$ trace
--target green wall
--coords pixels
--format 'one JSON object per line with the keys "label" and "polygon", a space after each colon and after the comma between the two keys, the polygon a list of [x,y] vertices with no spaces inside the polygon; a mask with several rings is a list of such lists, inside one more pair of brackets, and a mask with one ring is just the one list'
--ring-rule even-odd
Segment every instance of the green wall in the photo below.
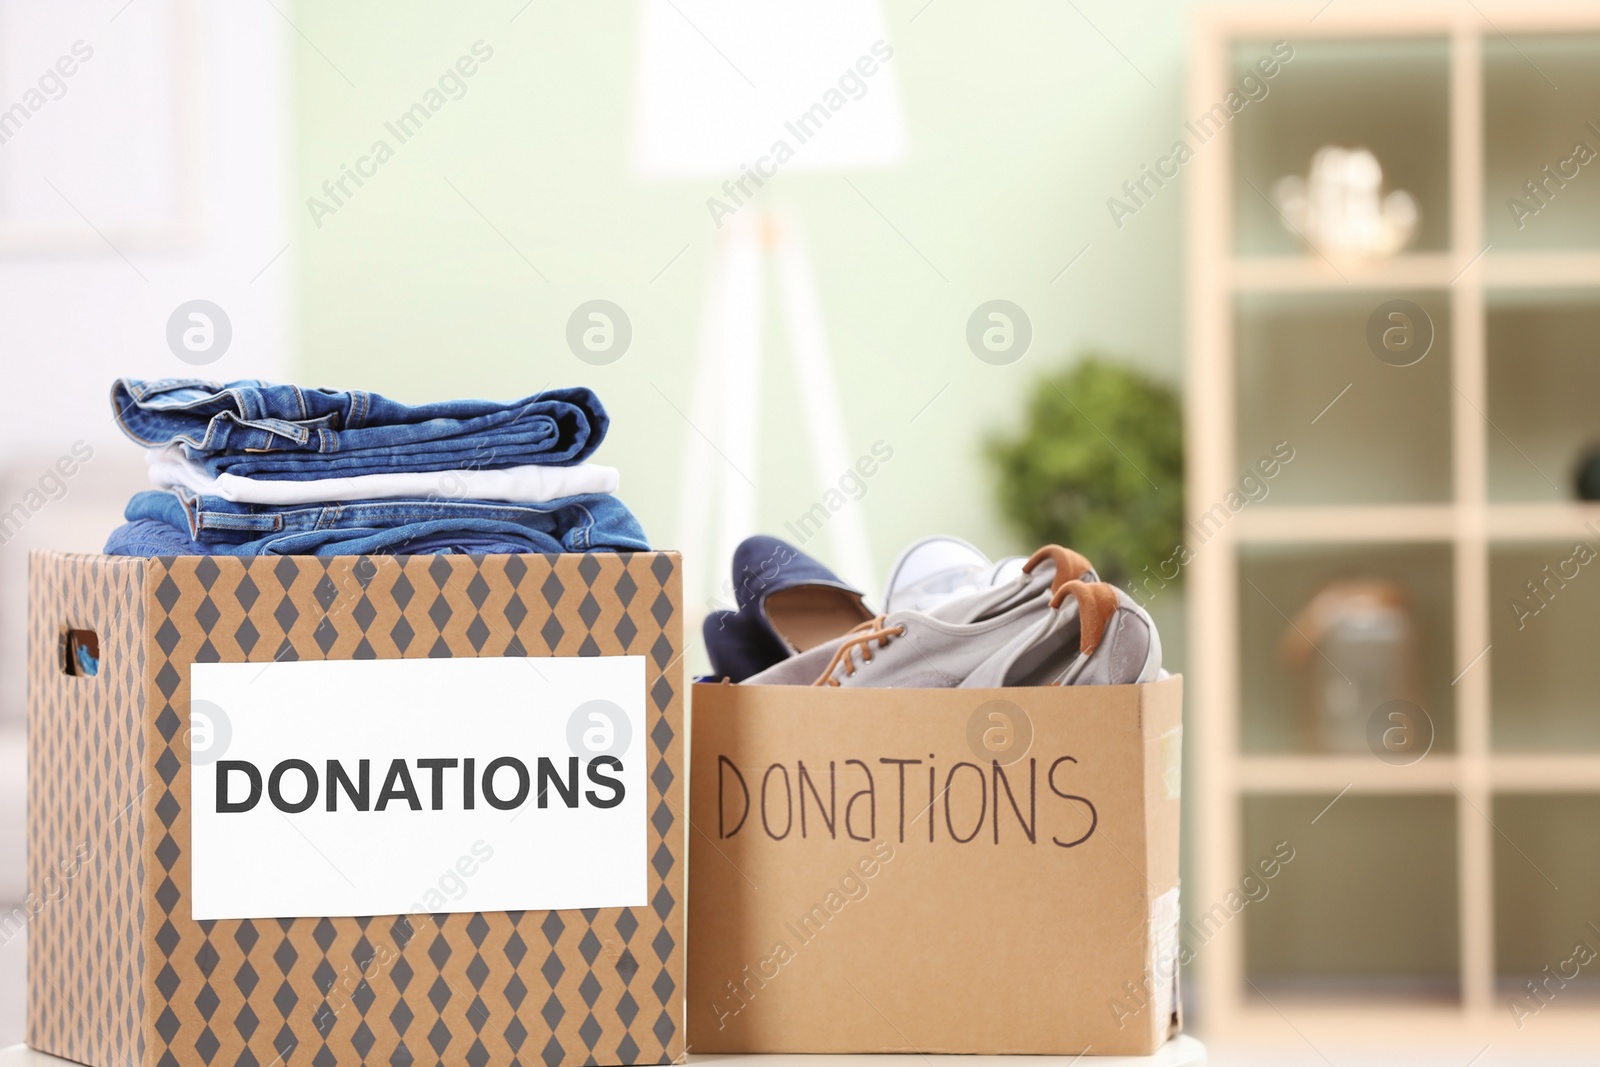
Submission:
{"label": "green wall", "polygon": [[[597,458],[623,470],[622,494],[656,544],[675,548],[685,425],[661,394],[684,411],[716,230],[704,203],[721,181],[655,183],[637,178],[631,161],[637,16],[633,3],[535,0],[512,22],[524,2],[429,4],[368,2],[299,6],[297,51],[301,380],[421,400],[470,395],[516,397],[553,384],[590,384],[614,414],[614,430]],[[911,148],[906,165],[849,178],[915,247],[915,251],[838,175],[780,174],[761,194],[769,206],[785,205],[805,223],[855,457],[881,438],[896,450],[860,500],[880,576],[908,540],[937,531],[966,536],[993,554],[1028,550],[999,523],[980,449],[985,435],[1012,427],[1031,381],[1089,345],[1109,350],[1175,382],[1182,372],[1181,177],[1117,229],[1105,201],[1172,145],[1182,121],[1188,4],[1162,0],[1134,9],[1105,0],[973,3],[968,0],[890,0],[885,9]],[[810,507],[841,472],[810,470],[781,323],[769,315],[758,492],[760,522],[773,533]],[[495,56],[337,212],[316,226],[303,202],[369,150],[372,140],[481,38]],[[598,297],[621,304],[633,322],[634,342],[620,362],[591,368],[565,346],[566,321],[578,304]],[[981,363],[965,345],[966,322],[978,304],[999,297],[1023,306],[1035,333],[1025,358],[1002,368]],[[1182,592],[1153,603],[1170,669],[1184,669]],[[691,647],[689,671],[706,670],[704,650]]]}
{"label": "green wall", "polygon": [[[661,395],[684,411],[715,230],[704,203],[721,181],[646,182],[633,172],[632,135],[637,11],[631,3],[533,1],[496,2],[300,4],[297,9],[298,164],[301,378],[311,384],[366,387],[415,401],[465,395],[514,397],[560,382],[593,385],[615,416],[614,431],[597,459],[623,469],[623,494],[656,542],[669,547],[676,532],[684,422]],[[914,249],[839,175],[781,174],[761,194],[767,205],[787,204],[805,223],[845,406],[852,457],[882,438],[896,450],[862,502],[880,574],[908,539],[939,530],[967,536],[993,552],[1022,549],[998,523],[978,449],[985,434],[1011,425],[1030,380],[1087,344],[1106,347],[1173,380],[1181,371],[1180,178],[1118,230],[1105,200],[1172,143],[1180,123],[1187,10],[1178,0],[1132,8],[1100,0],[976,4],[960,0],[893,0],[885,6],[911,148],[904,166],[849,176]],[[780,325],[773,314],[765,382],[763,455],[755,471],[761,522],[773,531],[804,511],[841,472],[809,470],[802,430],[790,420],[793,379]],[[319,227],[304,202],[355,163],[384,129],[480,38],[495,51],[452,100]],[[568,352],[563,330],[574,307],[596,297],[621,304],[633,322],[633,346],[617,364],[591,368]],[[1013,300],[1031,315],[1035,340],[1021,362],[1000,368],[979,362],[965,346],[965,321],[981,301]],[[910,419],[946,384],[950,388],[913,424]]]}

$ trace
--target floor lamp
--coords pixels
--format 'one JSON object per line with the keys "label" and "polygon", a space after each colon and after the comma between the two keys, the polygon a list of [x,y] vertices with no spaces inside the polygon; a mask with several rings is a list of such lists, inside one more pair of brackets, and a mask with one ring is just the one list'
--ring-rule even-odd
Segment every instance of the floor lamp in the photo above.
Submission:
{"label": "floor lamp", "polygon": [[[851,172],[901,163],[906,153],[906,135],[892,62],[884,60],[886,31],[879,4],[857,0],[758,0],[738,5],[649,0],[641,6],[639,95],[636,151],[641,172],[655,180],[695,179],[712,191],[787,139],[793,152],[769,186],[794,173]],[[677,547],[686,555],[685,599],[692,613],[732,605],[728,565],[734,547],[758,528],[765,296],[770,272],[798,385],[796,432],[804,436],[819,495],[853,463],[813,267],[796,213],[775,207],[774,189],[765,187],[730,216],[707,213],[715,240],[687,408]],[[862,509],[851,505],[831,515],[823,527],[827,548],[807,542],[848,581],[875,592],[877,580]],[[857,71],[863,57],[873,57],[874,73],[824,124],[801,144],[788,123],[836,90],[842,72]]]}
{"label": "floor lamp", "polygon": [[[788,216],[750,211],[719,233],[704,309],[685,438],[686,472],[681,486],[679,547],[687,555],[709,552],[719,566],[729,560],[737,543],[757,529],[757,500],[760,412],[765,279],[768,266],[772,266],[798,387],[798,425],[806,435],[810,465],[821,481],[844,472],[853,463],[810,259],[798,224]],[[846,506],[824,524],[830,550],[821,554],[846,578],[875,589],[876,576],[862,510]],[[733,597],[716,583],[697,604],[725,605]]]}

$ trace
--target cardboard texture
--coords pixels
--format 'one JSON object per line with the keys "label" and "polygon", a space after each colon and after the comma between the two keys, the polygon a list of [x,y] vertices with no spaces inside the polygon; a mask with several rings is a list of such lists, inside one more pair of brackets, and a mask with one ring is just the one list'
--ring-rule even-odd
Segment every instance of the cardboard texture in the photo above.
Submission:
{"label": "cardboard texture", "polygon": [[892,690],[694,685],[691,766],[689,1044],[695,1052],[1149,1054],[1179,1030],[1176,985],[1182,681],[1174,678],[1143,686],[977,690]]}
{"label": "cardboard texture", "polygon": [[[177,558],[151,560],[35,552],[30,571],[28,1044],[94,1067],[173,1067],[435,1063],[563,1065],[670,1062],[684,1050],[683,712],[680,559],[668,553],[520,556]],[[408,926],[395,916],[193,921],[189,909],[188,684],[191,663],[475,656],[622,656],[646,657],[650,905],[636,908],[416,916]],[[63,636],[67,628],[95,630],[101,656],[98,676],[70,676],[63,670]]]}

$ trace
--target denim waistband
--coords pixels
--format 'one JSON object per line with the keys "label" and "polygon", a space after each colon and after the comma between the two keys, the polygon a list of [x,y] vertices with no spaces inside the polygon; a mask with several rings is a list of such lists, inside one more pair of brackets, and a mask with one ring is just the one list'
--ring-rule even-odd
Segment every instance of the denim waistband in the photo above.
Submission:
{"label": "denim waistband", "polygon": [[244,543],[203,543],[192,540],[184,530],[157,520],[141,519],[122,524],[111,533],[104,549],[105,554],[138,557],[212,555],[248,557],[264,555],[343,555],[518,554],[535,553],[551,555],[567,551],[564,545],[548,535],[518,527],[495,533],[464,532],[452,529],[434,530],[435,526],[449,527],[449,523],[424,523],[375,532],[331,530],[272,536]]}
{"label": "denim waistband", "polygon": [[648,550],[648,543],[634,515],[614,495],[588,494],[534,504],[511,504],[502,502],[411,499],[362,501],[285,507],[236,503],[218,497],[202,496],[182,487],[136,493],[124,513],[128,520],[154,519],[186,532],[189,539],[206,544],[244,544],[297,534],[330,531],[375,533],[426,525],[429,533],[493,534],[520,531],[536,533],[552,539],[557,551]]}

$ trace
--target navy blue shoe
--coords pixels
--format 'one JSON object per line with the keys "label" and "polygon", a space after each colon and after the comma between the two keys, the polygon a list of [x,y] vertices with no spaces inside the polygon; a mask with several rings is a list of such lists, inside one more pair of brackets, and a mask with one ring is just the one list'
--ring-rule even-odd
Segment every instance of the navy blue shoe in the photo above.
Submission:
{"label": "navy blue shoe", "polygon": [[760,534],[744,540],[735,551],[732,568],[733,588],[738,612],[716,612],[707,618],[703,632],[715,675],[738,682],[794,655],[832,640],[873,617],[861,594],[820,563],[783,540]]}
{"label": "navy blue shoe", "polygon": [[786,658],[791,654],[781,642],[754,624],[752,620],[739,612],[724,610],[710,613],[703,622],[703,637],[712,665],[713,680],[725,678],[739,682]]}

